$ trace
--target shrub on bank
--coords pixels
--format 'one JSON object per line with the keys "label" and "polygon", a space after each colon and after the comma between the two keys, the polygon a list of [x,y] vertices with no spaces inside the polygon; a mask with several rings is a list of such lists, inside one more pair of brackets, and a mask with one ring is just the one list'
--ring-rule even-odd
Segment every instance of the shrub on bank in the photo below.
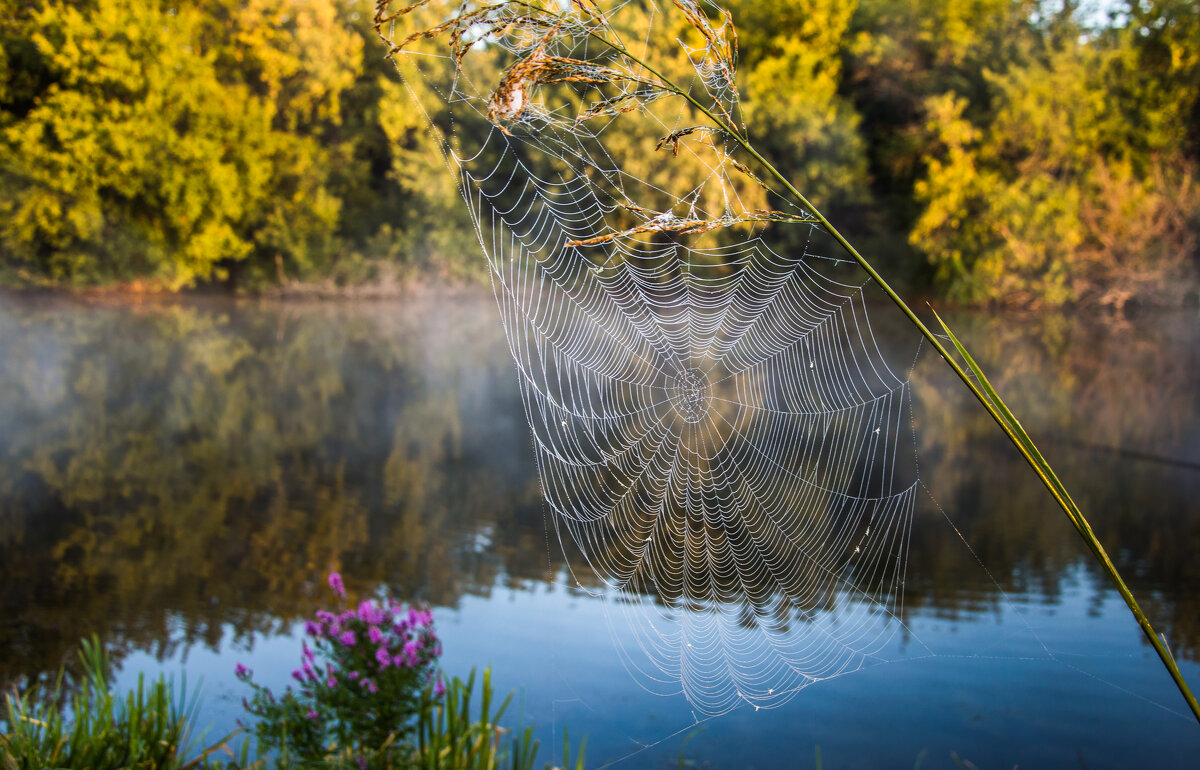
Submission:
{"label": "shrub on bank", "polygon": [[[328,581],[340,605],[337,611],[319,610],[305,626],[300,665],[291,675],[296,682],[279,695],[252,680],[252,672],[239,663],[235,674],[254,691],[243,703],[255,722],[211,743],[193,731],[197,698],[186,698],[186,687],[160,676],[148,686],[140,676],[135,690],[120,698],[112,692],[106,655],[98,639],[84,640],[81,655],[85,673],[78,688],[68,687],[63,673],[50,691],[30,690],[6,696],[7,709],[0,720],[0,770],[59,768],[169,770],[197,768],[337,767],[355,770],[405,768],[460,770],[532,770],[539,746],[530,727],[514,733],[498,725],[513,695],[495,707],[489,671],[483,671],[477,703],[475,672],[466,681],[443,675],[436,663],[441,651],[430,608],[377,598],[348,607],[341,577],[333,572]],[[583,770],[582,743],[573,768]]]}

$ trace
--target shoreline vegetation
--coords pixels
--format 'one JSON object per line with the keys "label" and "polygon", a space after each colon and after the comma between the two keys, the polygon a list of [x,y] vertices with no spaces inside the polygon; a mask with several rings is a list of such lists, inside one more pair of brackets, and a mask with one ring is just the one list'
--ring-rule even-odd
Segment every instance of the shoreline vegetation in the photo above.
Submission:
{"label": "shoreline vegetation", "polygon": [[[72,305],[121,307],[170,307],[178,304],[204,306],[207,302],[306,308],[336,308],[341,305],[387,305],[391,303],[416,303],[420,305],[461,300],[493,299],[491,287],[484,281],[468,280],[454,282],[423,278],[387,284],[338,285],[328,280],[294,281],[282,286],[271,286],[241,291],[227,286],[203,285],[175,290],[152,287],[137,283],[81,287],[61,286],[17,287],[0,284],[0,301],[43,305],[57,303]],[[1178,304],[1143,303],[1135,298],[1118,305],[1114,304],[972,303],[950,299],[927,288],[923,291],[903,291],[902,296],[910,303],[929,307],[944,313],[975,313],[987,317],[1002,317],[1014,320],[1044,319],[1053,324],[1067,314],[1079,314],[1086,323],[1102,328],[1125,328],[1132,321],[1144,318],[1167,317],[1200,311],[1200,286],[1195,294],[1186,294]],[[885,299],[874,298],[872,302],[884,305]]]}
{"label": "shoreline vegetation", "polygon": [[[338,602],[335,611],[319,610],[307,622],[292,685],[277,693],[253,680],[253,671],[237,662],[235,676],[251,690],[241,702],[249,721],[217,740],[195,723],[200,693],[189,694],[186,680],[141,677],[128,693],[113,692],[113,663],[97,635],[82,640],[76,676],[64,666],[53,681],[39,679],[6,693],[0,715],[0,767],[4,770],[50,767],[64,768],[161,770],[314,767],[378,770],[413,768],[452,770],[532,770],[539,750],[533,727],[500,725],[514,694],[497,702],[488,668],[478,679],[473,669],[466,682],[443,671],[438,663],[442,650],[429,606],[404,604],[379,593],[356,604],[350,601],[340,573],[328,575],[328,584]],[[563,767],[583,770],[587,738],[578,743],[573,766],[570,737],[564,728]]]}
{"label": "shoreline vegetation", "polygon": [[[420,115],[371,27],[372,0],[206,0],[183,7],[161,0],[0,1],[0,285],[138,294],[202,289],[285,297],[376,297],[405,295],[408,285],[487,282],[475,235],[433,134],[451,131],[443,114]],[[1200,302],[1200,8],[1188,0],[1117,1],[1107,15],[1024,0],[793,0],[770,4],[730,0],[739,29],[743,111],[764,133],[756,140],[789,178],[806,180],[815,204],[914,292],[961,304],[1021,306],[1175,306]],[[652,160],[658,136],[628,136]],[[455,137],[470,146],[476,126],[454,126]],[[789,227],[763,231],[786,247]]]}
{"label": "shoreline vegetation", "polygon": [[36,302],[40,300],[119,305],[160,303],[169,304],[181,301],[277,302],[297,305],[312,304],[337,304],[343,302],[391,302],[405,300],[451,300],[462,297],[492,296],[487,283],[476,281],[445,281],[421,278],[398,282],[340,285],[328,280],[295,281],[282,285],[242,291],[220,285],[203,285],[175,290],[134,282],[82,287],[62,286],[15,287],[0,284],[0,300]]}

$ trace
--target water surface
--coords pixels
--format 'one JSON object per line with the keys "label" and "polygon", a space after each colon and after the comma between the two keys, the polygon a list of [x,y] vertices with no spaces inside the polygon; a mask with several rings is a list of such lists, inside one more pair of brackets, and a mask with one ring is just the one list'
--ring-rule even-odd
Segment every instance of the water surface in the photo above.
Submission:
{"label": "water surface", "polygon": [[[206,696],[202,719],[222,731],[238,717],[243,689],[231,674],[236,660],[255,668],[257,679],[282,686],[298,658],[298,621],[328,599],[322,576],[336,567],[354,591],[389,590],[434,603],[450,672],[491,663],[499,689],[523,688],[520,717],[537,726],[545,747],[560,745],[562,729],[589,736],[589,766],[674,767],[680,755],[712,767],[812,767],[817,746],[827,767],[953,767],[952,752],[983,767],[1186,766],[1200,753],[1200,731],[1123,605],[1091,563],[1077,535],[983,413],[930,355],[921,355],[912,377],[920,475],[927,487],[913,520],[903,604],[890,645],[861,670],[807,687],[781,708],[699,719],[682,696],[652,692],[635,672],[637,639],[614,603],[598,599],[584,560],[548,528],[513,367],[490,294],[462,293],[358,304],[285,304],[209,299],[133,303],[0,296],[0,684],[48,674],[73,657],[79,637],[97,632],[114,655],[124,684],[141,671],[204,675]],[[952,319],[1055,464],[1155,622],[1166,632],[1190,682],[1200,683],[1200,316],[1190,311],[1097,324],[1064,315],[1013,320],[964,314]],[[911,361],[916,346],[882,307],[874,324],[883,342]]]}

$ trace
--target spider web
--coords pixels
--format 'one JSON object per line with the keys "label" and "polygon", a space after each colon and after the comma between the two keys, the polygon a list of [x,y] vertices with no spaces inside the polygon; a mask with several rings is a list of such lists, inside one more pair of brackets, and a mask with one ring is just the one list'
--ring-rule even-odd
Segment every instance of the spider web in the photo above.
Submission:
{"label": "spider web", "polygon": [[[488,3],[447,7],[379,5],[378,26],[419,105],[432,93],[440,104],[422,107],[456,174],[485,256],[518,377],[545,500],[564,551],[581,554],[571,568],[576,584],[602,596],[633,633],[626,664],[649,689],[680,690],[701,714],[720,714],[744,704],[778,706],[808,684],[858,669],[875,661],[899,628],[909,532],[919,486],[912,445],[909,382],[889,365],[872,331],[864,288],[823,252],[820,228],[801,210],[771,198],[721,133],[702,124],[704,109],[740,130],[732,27],[716,8],[682,0],[662,9],[653,3]],[[794,251],[774,249],[763,236],[766,225],[803,228],[807,243]],[[664,38],[685,100],[662,85],[670,77],[640,64],[658,54]],[[640,129],[653,131],[659,150],[647,160],[646,141],[630,141]]]}

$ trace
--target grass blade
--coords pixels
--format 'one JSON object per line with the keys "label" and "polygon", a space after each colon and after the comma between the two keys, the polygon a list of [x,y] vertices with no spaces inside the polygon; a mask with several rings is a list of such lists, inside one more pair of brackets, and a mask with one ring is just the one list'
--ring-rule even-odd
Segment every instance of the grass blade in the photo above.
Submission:
{"label": "grass blade", "polygon": [[1086,518],[1020,422],[992,385],[982,369],[942,318],[934,312],[936,318],[958,353],[966,363],[974,376],[990,410],[1004,428],[1027,462],[1036,472],[1055,498],[1124,600],[1144,633],[1177,685],[1196,718],[1200,722],[1200,705],[1184,679],[1173,656],[1162,635],[1156,632],[1092,529]]}

